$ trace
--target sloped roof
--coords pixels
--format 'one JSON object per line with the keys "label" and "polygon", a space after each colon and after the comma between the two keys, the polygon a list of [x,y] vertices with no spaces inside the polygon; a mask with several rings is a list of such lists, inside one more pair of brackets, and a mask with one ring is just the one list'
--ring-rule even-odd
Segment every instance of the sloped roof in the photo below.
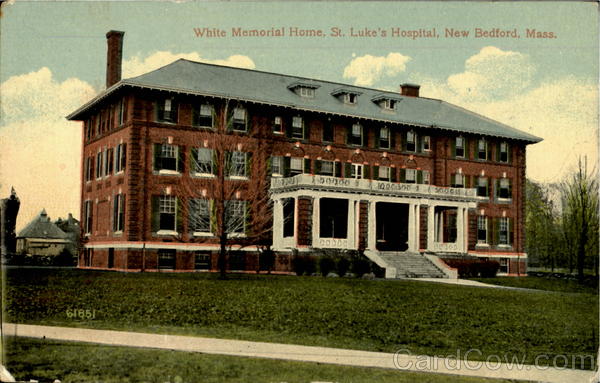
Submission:
{"label": "sloped roof", "polygon": [[17,236],[19,238],[35,238],[58,239],[68,239],[68,235],[64,232],[51,221],[44,208],[37,217],[28,224],[25,228],[21,230]]}
{"label": "sloped roof", "polygon": [[[399,93],[313,79],[196,62],[183,59],[179,60],[143,75],[122,80],[108,89],[67,117],[72,120],[83,119],[87,110],[118,89],[127,86],[243,100],[287,107],[301,110],[321,112],[375,120],[395,122],[420,127],[433,127],[454,131],[507,138],[533,143],[541,141],[540,138],[441,100],[419,97],[403,96]],[[331,94],[341,87],[348,91],[353,91],[359,94],[357,103],[349,106]],[[302,98],[289,88],[294,84],[310,84],[317,87],[314,98]],[[395,111],[386,111],[373,101],[382,97],[396,99]]]}

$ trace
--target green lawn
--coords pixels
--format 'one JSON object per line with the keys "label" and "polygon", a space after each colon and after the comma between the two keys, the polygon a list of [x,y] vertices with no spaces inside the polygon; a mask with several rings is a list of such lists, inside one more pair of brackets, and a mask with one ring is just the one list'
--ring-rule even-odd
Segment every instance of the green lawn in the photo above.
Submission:
{"label": "green lawn", "polygon": [[510,382],[505,380],[470,378],[447,375],[408,372],[393,370],[341,366],[313,363],[296,362],[170,351],[108,346],[7,337],[6,341],[7,355],[7,367],[17,380],[37,379],[42,382],[60,379],[62,383],[79,382],[124,383],[133,382],[177,383],[268,382],[307,383],[316,381],[323,382],[383,382],[405,383],[414,382],[449,383],[486,382],[493,383]]}
{"label": "green lawn", "polygon": [[525,276],[527,277],[507,277],[485,278],[476,278],[474,279],[484,283],[498,285],[532,289],[541,290],[574,293],[598,294],[598,286],[591,284],[580,284],[575,280],[571,280],[548,277]]}
{"label": "green lawn", "polygon": [[[70,270],[8,269],[6,279],[5,320],[10,322],[89,327],[205,336],[394,352],[400,349],[409,349],[411,353],[444,356],[475,349],[480,350],[470,354],[483,360],[493,354],[515,356],[531,363],[537,355],[566,355],[570,360],[573,355],[595,355],[597,351],[598,297],[592,294],[489,289],[410,281],[374,281],[339,278],[281,276],[233,275],[227,280],[218,280],[214,274],[172,273],[114,273],[95,271]],[[94,310],[95,318],[90,320],[69,318],[66,313],[72,309]]]}

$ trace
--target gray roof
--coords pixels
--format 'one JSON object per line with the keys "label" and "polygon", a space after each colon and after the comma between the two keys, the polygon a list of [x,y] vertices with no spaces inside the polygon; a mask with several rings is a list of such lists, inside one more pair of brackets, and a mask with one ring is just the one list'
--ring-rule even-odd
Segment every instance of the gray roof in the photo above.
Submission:
{"label": "gray roof", "polygon": [[[533,143],[542,141],[537,137],[444,101],[428,98],[403,96],[398,93],[326,81],[196,62],[180,59],[172,63],[151,72],[135,77],[122,80],[108,89],[67,117],[74,120],[83,119],[88,109],[122,87],[130,86],[200,95],[212,96],[243,100],[287,107],[302,110],[342,115],[373,120],[393,122],[422,127],[432,127],[454,131],[507,138]],[[344,104],[339,98],[332,96],[341,89],[359,94],[357,104],[353,105]],[[302,98],[289,88],[296,84],[316,87],[314,98]],[[373,101],[382,98],[396,99],[395,112],[386,111]]]}
{"label": "gray roof", "polygon": [[17,236],[19,238],[34,238],[57,239],[68,239],[68,235],[52,222],[44,209],[37,217],[28,224],[25,228],[21,230]]}

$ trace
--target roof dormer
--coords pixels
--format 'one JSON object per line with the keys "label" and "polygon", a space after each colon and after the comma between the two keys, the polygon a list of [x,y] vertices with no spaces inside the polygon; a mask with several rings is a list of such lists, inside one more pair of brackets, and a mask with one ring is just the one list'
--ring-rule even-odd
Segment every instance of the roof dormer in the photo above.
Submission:
{"label": "roof dormer", "polygon": [[372,98],[371,101],[372,101],[378,105],[379,105],[382,110],[385,111],[393,112],[395,110],[396,106],[401,100],[401,98],[397,98],[389,95],[383,94],[379,94]]}
{"label": "roof dormer", "polygon": [[349,105],[353,105],[357,104],[358,98],[358,96],[362,94],[361,92],[357,92],[357,91],[344,88],[338,88],[331,93],[331,95],[337,98],[342,102]]}
{"label": "roof dormer", "polygon": [[308,82],[294,82],[287,87],[298,95],[304,98],[315,98],[315,90],[321,86],[319,85]]}

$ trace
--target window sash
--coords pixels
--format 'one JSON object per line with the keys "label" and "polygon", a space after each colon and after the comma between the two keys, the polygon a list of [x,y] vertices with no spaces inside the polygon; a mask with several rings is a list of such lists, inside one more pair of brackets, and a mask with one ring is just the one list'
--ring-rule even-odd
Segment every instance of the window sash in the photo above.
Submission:
{"label": "window sash", "polygon": [[190,227],[193,232],[211,233],[211,222],[210,205],[210,201],[206,199],[195,198],[190,200]]}
{"label": "window sash", "polygon": [[464,175],[460,173],[456,173],[458,174],[455,174],[455,186],[458,187],[464,187]]}
{"label": "window sash", "polygon": [[405,183],[415,183],[416,181],[416,170],[414,169],[406,169],[405,176]]}
{"label": "window sash", "polygon": [[387,166],[380,166],[378,172],[378,176],[380,180],[385,180],[389,181],[390,180],[391,168]]}
{"label": "window sash", "polygon": [[303,168],[304,162],[303,158],[297,157],[292,157],[290,160],[290,175],[302,174],[303,172]]}
{"label": "window sash", "polygon": [[271,160],[271,173],[274,175],[283,175],[283,167],[284,169],[283,162],[283,157],[279,156],[273,156]]}
{"label": "window sash", "polygon": [[426,151],[430,151],[431,149],[430,150],[431,145],[430,140],[430,136],[423,136],[423,150]]}
{"label": "window sash", "polygon": [[213,174],[213,167],[212,169],[213,162],[213,150],[206,148],[197,148],[197,156],[195,165],[195,169],[196,173],[205,174]]}
{"label": "window sash", "polygon": [[226,201],[227,222],[226,229],[227,233],[238,233],[236,234],[244,233],[245,229],[246,211],[246,201],[229,200],[231,201]]}
{"label": "window sash", "polygon": [[236,152],[232,152],[231,159],[231,170],[230,175],[233,176],[246,177],[246,161],[247,159],[246,154],[248,153],[235,151]]}
{"label": "window sash", "polygon": [[482,216],[478,216],[477,227],[478,228],[477,233],[477,243],[482,244],[488,243],[487,242],[487,217]]}
{"label": "window sash", "polygon": [[282,122],[282,118],[278,116],[276,116],[275,118],[274,116],[272,131],[278,133],[282,133],[283,129]]}
{"label": "window sash", "polygon": [[332,161],[321,161],[321,172],[319,172],[323,175],[327,175],[332,176],[334,175],[334,162]]}
{"label": "window sash", "polygon": [[360,179],[364,178],[363,177],[363,165],[361,164],[357,164],[353,163],[352,165],[351,163],[351,175],[350,173],[351,178]]}
{"label": "window sash", "polygon": [[300,116],[295,116],[293,117],[292,118],[292,136],[295,138],[303,138],[304,134],[304,125],[303,118]]}

